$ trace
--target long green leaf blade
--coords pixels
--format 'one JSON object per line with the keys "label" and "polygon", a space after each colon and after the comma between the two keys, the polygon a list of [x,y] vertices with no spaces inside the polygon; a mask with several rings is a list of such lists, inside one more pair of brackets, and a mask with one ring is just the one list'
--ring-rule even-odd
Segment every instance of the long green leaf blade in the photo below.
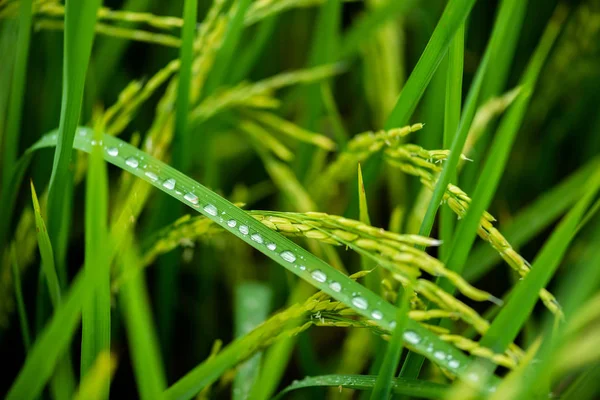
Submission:
{"label": "long green leaf blade", "polygon": [[454,239],[451,254],[447,263],[448,268],[459,273],[462,273],[466,259],[476,237],[481,217],[490,204],[505,167],[512,145],[520,127],[526,111],[540,71],[559,32],[563,16],[557,21],[552,21],[548,26],[523,76],[521,83],[524,94],[518,97],[502,120],[479,180],[470,205],[466,215],[459,225]]}
{"label": "long green leaf blade", "polygon": [[52,319],[36,341],[28,356],[22,369],[7,394],[7,400],[33,399],[39,396],[61,358],[68,351],[68,346],[79,323],[81,305],[88,299],[91,294],[86,288],[85,278],[81,272],[74,280],[72,285],[63,302],[57,309]]}
{"label": "long green leaf blade", "polygon": [[[93,134],[97,137],[92,141],[97,145],[93,145],[89,162],[86,186],[85,223],[85,263],[84,267],[86,279],[87,289],[94,293],[93,297],[82,307],[81,377],[86,376],[89,370],[102,352],[110,350],[111,317],[110,265],[106,246],[109,245],[107,225],[108,217],[108,181],[101,142],[101,131],[97,129]],[[108,394],[108,386],[104,391]]]}
{"label": "long green leaf blade", "polygon": [[[98,0],[79,1],[75,0],[67,0],[65,14],[62,102],[57,144],[50,181],[48,198],[49,232],[50,237],[53,241],[58,242],[64,219],[65,205],[70,195],[68,180],[72,179],[68,170],[71,159],[74,138],[81,113],[86,73],[92,47],[97,11],[102,1]],[[65,266],[59,265],[60,270],[59,274],[64,281],[66,277]]]}
{"label": "long green leaf blade", "polygon": [[[280,392],[275,399],[281,399],[285,395],[295,390],[313,387],[339,387],[358,390],[370,390],[374,387],[377,377],[372,375],[324,375],[322,376],[308,377],[289,386]],[[443,384],[404,378],[397,378],[392,381],[391,390],[394,394],[410,396],[415,398],[442,399],[445,395],[449,386]]]}
{"label": "long green leaf blade", "polygon": [[450,42],[459,28],[464,22],[469,14],[475,2],[474,0],[450,0],[425,49],[404,87],[397,101],[395,106],[387,120],[385,125],[385,129],[401,126],[408,124],[411,116],[417,105],[434,73],[445,55],[448,49]]}

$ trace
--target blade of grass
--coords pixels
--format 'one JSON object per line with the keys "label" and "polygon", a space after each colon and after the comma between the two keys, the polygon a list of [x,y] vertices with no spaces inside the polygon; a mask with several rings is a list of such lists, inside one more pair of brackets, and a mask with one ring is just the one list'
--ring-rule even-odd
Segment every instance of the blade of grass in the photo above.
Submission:
{"label": "blade of grass", "polygon": [[[85,258],[84,269],[88,287],[94,294],[82,309],[82,330],[80,375],[83,379],[103,351],[110,351],[111,311],[110,266],[107,248],[109,244],[107,227],[108,215],[108,179],[102,151],[102,134],[100,129],[96,129],[94,133],[95,137],[89,161],[86,186],[85,223]],[[109,387],[102,389],[108,398]]]}
{"label": "blade of grass", "polygon": [[[532,56],[525,72],[521,80],[523,95],[518,97],[503,118],[500,125],[471,201],[466,215],[457,228],[450,255],[446,264],[449,269],[461,274],[469,252],[476,237],[481,217],[484,211],[488,209],[505,167],[512,145],[520,127],[526,111],[540,71],[560,30],[565,10],[559,11],[556,17],[547,27],[536,50]],[[453,293],[447,282],[441,284],[449,293]]]}
{"label": "blade of grass", "polygon": [[[452,142],[459,128],[462,98],[463,63],[464,55],[465,26],[463,23],[452,40],[448,55],[448,66],[446,84],[443,147],[445,149],[450,148]],[[440,258],[445,260],[449,252],[454,226],[455,217],[451,209],[444,207],[440,213],[440,238],[442,242],[440,249]],[[457,177],[455,172],[451,174],[449,182],[456,184]]]}
{"label": "blade of grass", "polygon": [[[273,400],[281,399],[285,395],[295,390],[313,387],[334,387],[345,388],[357,390],[370,390],[374,387],[378,377],[371,375],[324,375],[322,376],[308,377],[300,381],[295,382],[281,391]],[[449,387],[449,385],[419,380],[398,378],[391,381],[391,392],[395,394],[410,396],[414,398],[443,399]]]}
{"label": "blade of grass", "polygon": [[[449,52],[448,68],[447,72],[443,144],[445,148],[451,147],[450,157],[446,162],[443,170],[439,177],[424,218],[419,229],[419,235],[429,235],[433,225],[436,212],[444,192],[448,184],[457,179],[456,167],[458,163],[461,150],[468,135],[469,128],[476,111],[476,103],[487,66],[487,59],[485,55],[480,65],[469,92],[462,121],[460,117],[462,98],[462,78],[465,32],[465,24],[459,27],[452,41]],[[440,227],[440,237],[442,241],[442,246],[440,250],[440,255],[445,255],[449,253],[450,242],[454,228],[454,216],[451,210],[447,209],[441,214]],[[425,358],[421,355],[410,352],[402,366],[400,376],[408,378],[418,378]],[[449,166],[452,162],[454,167]],[[491,46],[491,42],[486,54]]]}
{"label": "blade of grass", "polygon": [[[56,312],[57,308],[62,304],[61,290],[57,272],[56,272],[52,247],[44,221],[42,217],[39,203],[33,182],[30,182],[36,225],[38,244],[42,261],[42,269],[46,279],[48,291],[52,305]],[[69,353],[67,350],[67,354],[58,362],[54,376],[51,382],[51,386],[53,394],[58,400],[71,398],[75,385],[75,381]]]}
{"label": "blade of grass", "polygon": [[600,173],[596,172],[589,182],[588,190],[575,206],[561,221],[536,257],[532,265],[531,271],[523,280],[519,282],[510,299],[492,323],[488,331],[481,340],[481,345],[491,348],[496,351],[502,352],[515,338],[530,314],[537,300],[537,295],[540,289],[545,287],[555,272],[568,248],[577,230],[579,223],[600,187]]}
{"label": "blade of grass", "polygon": [[[513,4],[511,8],[510,27],[499,32],[499,39],[500,44],[491,55],[490,62],[494,67],[489,70],[481,88],[480,105],[492,98],[499,96],[506,87],[508,76],[520,35],[528,4],[528,0],[524,0]],[[484,157],[475,157],[471,165],[470,163],[462,175],[462,188],[471,193],[472,186],[483,161]],[[487,128],[475,145],[474,154],[484,154],[484,150],[488,145],[492,135],[488,134],[491,129]]]}
{"label": "blade of grass", "polygon": [[[61,113],[58,134],[58,143],[55,152],[48,197],[49,235],[53,241],[58,241],[64,218],[63,214],[65,210],[64,205],[71,193],[67,190],[68,184],[67,180],[72,178],[68,170],[71,159],[74,138],[81,112],[85,79],[92,46],[97,11],[101,2],[100,0],[79,1],[75,0],[67,0],[66,5],[64,40],[63,79]],[[61,264],[59,274],[65,281],[66,278],[66,266]],[[66,286],[66,281],[60,283]]]}
{"label": "blade of grass", "polygon": [[31,339],[28,318],[23,298],[20,277],[20,273],[14,243],[11,247],[11,261],[12,269],[15,291],[15,295],[17,303],[19,319],[24,346],[26,354],[29,353],[31,346]]}
{"label": "blade of grass", "polygon": [[[560,376],[582,366],[578,363],[584,364],[598,360],[598,334],[594,332],[593,327],[588,325],[584,331],[577,329],[577,325],[581,328],[581,322],[576,322],[581,315],[585,321],[587,309],[592,309],[593,314],[597,314],[597,296],[593,296],[600,283],[600,271],[597,267],[600,261],[600,252],[595,244],[600,237],[600,230],[597,223],[589,227],[593,230],[588,238],[588,245],[576,260],[574,264],[569,266],[565,277],[559,281],[558,299],[564,306],[564,311],[570,323],[566,324],[556,320],[554,316],[546,315],[542,330],[543,340],[539,349],[535,355],[537,362],[527,364],[524,373],[517,377],[520,388],[518,399],[525,399],[542,396],[547,397],[554,383]],[[574,223],[567,242],[579,233],[581,222],[586,217],[582,213],[579,217],[580,222]],[[597,192],[600,187],[600,174],[596,173],[591,179],[592,190]],[[593,199],[594,195],[586,193],[581,200],[587,196]],[[561,255],[556,262],[560,263]],[[580,207],[580,202],[575,207]]]}
{"label": "blade of grass", "polygon": [[229,22],[225,37],[217,55],[215,61],[205,85],[202,98],[212,94],[225,81],[225,77],[230,73],[233,58],[244,28],[244,17],[248,9],[251,4],[251,0],[238,0],[232,3],[232,8],[235,7],[233,16]]}
{"label": "blade of grass", "polygon": [[468,93],[459,126],[457,131],[454,135],[450,149],[450,154],[439,176],[423,221],[419,230],[419,234],[425,236],[429,235],[433,226],[436,214],[443,198],[443,196],[452,176],[456,170],[474,117],[476,112],[480,91],[488,71],[491,55],[502,50],[503,43],[501,39],[504,32],[509,29],[511,24],[512,10],[522,0],[505,0],[502,4],[482,60],[478,68]]}
{"label": "blade of grass", "polygon": [[[192,81],[192,66],[194,58],[194,44],[197,22],[197,10],[198,2],[193,0],[185,0],[183,9],[184,19],[182,34],[182,44],[179,54],[181,59],[177,87],[177,97],[175,103],[175,128],[172,155],[174,166],[187,173],[191,165],[192,146],[190,128],[188,124],[188,119],[190,104],[190,89]],[[159,330],[161,346],[164,353],[169,355],[173,339],[174,312],[176,308],[178,279],[180,275],[180,263],[181,255],[179,251],[162,256],[159,260],[157,286],[157,313],[160,330]],[[181,213],[181,207],[172,207],[163,198],[160,205],[165,211],[161,215],[157,215],[157,225],[176,219]]]}
{"label": "blade of grass", "polygon": [[187,171],[191,163],[191,136],[188,130],[187,117],[189,113],[190,101],[190,92],[192,69],[193,55],[193,49],[197,20],[197,1],[193,0],[185,0],[184,5],[184,23],[182,31],[182,44],[179,55],[181,60],[177,90],[174,140],[173,147],[173,161],[175,166],[182,171]]}
{"label": "blade of grass", "polygon": [[413,291],[411,287],[404,287],[402,295],[398,298],[397,325],[393,330],[392,337],[386,350],[385,355],[378,374],[376,382],[370,397],[372,400],[385,399],[389,398],[393,386],[394,378],[399,363],[402,350],[403,335],[408,317],[408,312],[410,309],[410,300],[413,295]]}
{"label": "blade of grass", "polygon": [[[140,178],[206,216],[225,230],[247,243],[280,265],[308,282],[313,286],[353,309],[356,313],[374,321],[376,325],[388,330],[394,329],[397,309],[372,292],[278,233],[273,231],[225,199],[178,171],[142,151],[115,137],[104,135],[103,140],[106,160]],[[417,323],[409,319],[404,337],[408,346],[423,354],[437,364],[461,377],[466,371],[470,363],[469,359],[452,345],[446,343]],[[206,372],[201,370],[192,371],[169,389],[169,393],[176,398],[189,396],[199,390],[200,382],[205,382],[207,378],[201,375]],[[87,152],[91,149],[92,132],[87,128],[81,128],[73,143],[77,149]],[[31,150],[55,145],[56,137],[53,133],[43,137]],[[438,350],[447,354],[444,359],[435,358],[430,349]],[[313,272],[318,270],[326,276],[324,281],[319,273],[313,277]],[[334,282],[340,283],[341,289],[336,285],[330,286]]]}
{"label": "blade of grass", "polygon": [[409,123],[410,118],[434,73],[441,62],[447,51],[451,40],[455,35],[460,26],[463,24],[470,12],[475,2],[474,0],[451,0],[447,5],[425,49],[413,71],[410,75],[398,99],[394,108],[388,118],[384,127],[386,129],[403,126]]}
{"label": "blade of grass", "polygon": [[[285,372],[285,368],[291,359],[293,349],[296,343],[296,337],[288,337],[277,342],[266,351],[263,364],[260,375],[256,383],[252,388],[249,398],[259,400],[266,400],[272,397]],[[289,307],[306,300],[311,295],[314,293],[314,289],[304,281],[299,281],[294,288],[287,301],[287,306]]]}
{"label": "blade of grass", "polygon": [[[161,399],[166,386],[166,378],[162,366],[158,342],[153,324],[148,296],[142,274],[138,272],[122,287],[119,295],[125,324],[134,371],[140,398],[144,400]],[[130,245],[121,255],[119,261],[123,271],[128,269],[135,270],[139,269],[140,259],[135,248]]]}
{"label": "blade of grass", "polygon": [[83,377],[80,385],[74,397],[74,400],[100,400],[108,398],[108,390],[117,365],[116,357],[108,351],[104,351],[99,353],[97,358],[87,374]]}
{"label": "blade of grass", "polygon": [[32,181],[30,183],[33,205],[35,216],[38,244],[41,257],[42,266],[46,279],[51,300],[54,307],[57,307],[61,302],[61,293],[57,272],[56,272],[52,247],[46,226],[43,219],[37,195]]}
{"label": "blade of grass", "polygon": [[[17,159],[19,135],[21,122],[21,118],[26,87],[25,82],[27,71],[27,62],[29,50],[31,32],[32,14],[32,0],[23,0],[20,5],[19,27],[14,65],[12,69],[12,78],[6,125],[3,141],[2,186],[3,191],[7,189]],[[1,249],[4,243],[0,243]]]}
{"label": "blade of grass", "polygon": [[[73,282],[62,304],[58,306],[51,320],[42,332],[34,344],[25,362],[16,379],[13,383],[7,395],[7,400],[33,399],[39,396],[61,359],[68,351],[69,344],[79,324],[81,306],[89,297],[92,293],[87,290],[83,274],[79,273]],[[61,398],[71,398],[62,396]]]}
{"label": "blade of grass", "polygon": [[[600,158],[595,158],[553,188],[542,195],[530,205],[518,213],[502,231],[507,240],[516,248],[524,245],[547,227],[582,196],[586,188],[590,175],[600,167]],[[467,267],[464,272],[464,277],[471,282],[476,281],[492,268],[498,262],[502,260],[499,254],[486,243],[482,243],[474,248],[466,263]]]}
{"label": "blade of grass", "polygon": [[[272,290],[269,286],[258,282],[246,282],[241,284],[236,288],[235,305],[235,336],[240,337],[246,334],[252,330],[266,319],[271,307]],[[233,384],[232,393],[233,400],[238,400],[247,399],[253,386],[257,379],[260,372],[260,366],[262,357],[262,353],[257,353],[238,367]]]}

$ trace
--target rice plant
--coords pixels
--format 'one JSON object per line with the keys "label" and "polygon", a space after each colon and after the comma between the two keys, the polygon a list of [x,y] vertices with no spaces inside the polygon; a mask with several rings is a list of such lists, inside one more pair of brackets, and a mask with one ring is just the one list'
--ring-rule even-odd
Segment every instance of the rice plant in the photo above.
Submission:
{"label": "rice plant", "polygon": [[0,379],[0,392],[8,399],[206,398],[459,399],[595,399],[599,391],[599,270],[600,120],[597,116],[600,2],[435,0],[430,2],[382,0],[314,0],[112,1],[0,0],[0,165],[0,349],[6,372]]}

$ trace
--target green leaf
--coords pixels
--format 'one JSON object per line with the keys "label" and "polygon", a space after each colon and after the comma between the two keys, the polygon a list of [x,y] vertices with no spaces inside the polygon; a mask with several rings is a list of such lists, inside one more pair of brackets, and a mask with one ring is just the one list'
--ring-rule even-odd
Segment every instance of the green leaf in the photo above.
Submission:
{"label": "green leaf", "polygon": [[33,182],[30,182],[36,225],[38,245],[42,261],[42,266],[46,279],[51,300],[54,307],[56,307],[60,304],[61,300],[60,286],[55,267],[53,251],[44,220],[41,214],[41,210]]}
{"label": "green leaf", "polygon": [[16,298],[21,332],[26,353],[28,353],[31,347],[31,338],[27,313],[24,302],[23,297],[20,277],[20,273],[14,243],[11,247],[11,259],[12,273],[15,289],[15,296]]}
{"label": "green leaf", "polygon": [[454,135],[450,149],[450,155],[444,164],[444,167],[438,178],[434,191],[423,221],[419,230],[419,234],[426,236],[430,234],[432,228],[434,223],[436,214],[444,194],[449,183],[456,170],[474,117],[476,112],[481,88],[484,82],[490,66],[490,60],[492,55],[502,51],[503,41],[501,40],[505,31],[510,28],[512,15],[512,11],[517,3],[523,0],[505,0],[502,4],[497,17],[492,33],[481,62],[474,77],[467,96],[460,123],[457,131]]}
{"label": "green leaf", "polygon": [[381,365],[375,385],[371,395],[371,400],[385,399],[389,398],[393,385],[394,378],[400,359],[402,349],[403,335],[408,317],[408,313],[410,309],[410,300],[414,293],[411,287],[403,287],[402,296],[399,296],[399,300],[397,318],[398,323],[393,332],[392,337],[387,347],[384,359]]}
{"label": "green leaf", "polygon": [[[267,317],[271,307],[272,291],[270,287],[262,283],[256,282],[245,282],[237,286],[235,298],[235,336],[240,337],[248,333],[262,323]],[[232,398],[235,400],[247,399],[254,384],[260,372],[260,365],[262,357],[262,353],[257,353],[237,368],[232,390]]]}
{"label": "green leaf", "polygon": [[161,360],[155,329],[153,325],[149,300],[144,281],[144,277],[140,270],[141,261],[135,248],[130,243],[120,256],[119,262],[123,272],[130,270],[139,272],[133,274],[121,288],[119,297],[126,329],[133,366],[140,398],[146,400],[161,399],[166,386],[165,374],[162,368],[163,364]]}
{"label": "green leaf", "polygon": [[387,120],[384,129],[390,129],[396,127],[403,126],[408,124],[411,116],[417,105],[434,73],[445,55],[448,49],[450,42],[459,28],[464,22],[469,14],[476,0],[450,0],[431,37],[425,49],[413,71],[410,75],[397,101],[395,106]]}
{"label": "green leaf", "polygon": [[571,211],[563,218],[533,262],[531,271],[515,288],[510,299],[492,323],[488,331],[481,340],[481,345],[491,348],[495,351],[502,352],[514,340],[533,309],[537,301],[539,290],[545,287],[555,272],[568,248],[586,211],[600,187],[600,173],[596,172],[590,181],[587,193],[582,197]]}
{"label": "green leaf", "polygon": [[[65,16],[63,75],[63,86],[60,121],[58,132],[58,139],[50,181],[48,198],[49,236],[54,241],[58,241],[64,219],[64,205],[72,191],[66,189],[69,185],[67,180],[72,179],[68,170],[71,159],[74,138],[81,112],[85,79],[93,41],[97,11],[101,2],[100,0],[79,1],[75,0],[66,0]],[[60,276],[64,278],[66,266],[58,265],[61,269]]]}
{"label": "green leaf", "polygon": [[[359,390],[371,390],[375,384],[377,376],[361,375],[324,375],[322,376],[308,377],[300,381],[296,381],[287,387],[278,394],[274,399],[281,399],[285,395],[292,391],[304,388],[317,387],[336,387]],[[444,384],[405,378],[397,378],[392,381],[391,388],[392,393],[402,395],[411,396],[415,398],[440,399],[444,398],[449,386]]]}
{"label": "green leaf", "polygon": [[192,72],[192,66],[194,54],[194,42],[197,23],[197,10],[198,2],[195,0],[185,0],[184,5],[184,23],[182,31],[182,45],[180,49],[180,58],[181,62],[177,90],[174,142],[173,145],[173,161],[175,166],[183,171],[187,171],[191,163],[191,153],[192,149],[191,140],[191,135],[188,129],[188,117],[190,105],[190,92]]}
{"label": "green leaf", "polygon": [[[86,279],[87,290],[93,292],[94,296],[82,307],[81,377],[83,378],[102,352],[110,350],[111,314],[110,264],[107,247],[110,243],[108,236],[107,224],[108,218],[108,180],[101,142],[102,132],[97,129],[94,133],[95,137],[89,160],[86,187],[85,218],[85,260],[84,267]],[[108,397],[108,386],[105,391]]]}
{"label": "green leaf", "polygon": [[523,95],[518,97],[503,118],[487,158],[465,218],[459,224],[456,232],[449,258],[446,264],[448,268],[459,273],[462,273],[466,259],[476,237],[481,217],[490,204],[505,167],[512,145],[520,127],[526,111],[540,71],[560,30],[561,21],[552,21],[547,27],[536,50],[532,56],[525,72],[521,80]]}
{"label": "green leaf", "polygon": [[[2,183],[2,192],[6,191],[10,182],[17,157],[21,118],[26,85],[25,82],[27,71],[27,60],[29,51],[32,19],[32,0],[22,0],[20,4],[19,29],[17,40],[15,60],[12,70],[12,80],[10,90],[10,99],[8,103],[8,116],[5,129],[4,138],[0,137],[0,142],[3,138]],[[0,248],[3,248],[3,242],[0,242]]]}
{"label": "green leaf", "polygon": [[86,281],[81,271],[74,280],[62,304],[58,306],[51,320],[37,339],[16,379],[13,383],[7,395],[7,400],[33,399],[39,396],[61,359],[68,351],[69,344],[79,324],[81,305],[89,299],[91,292],[86,290]]}

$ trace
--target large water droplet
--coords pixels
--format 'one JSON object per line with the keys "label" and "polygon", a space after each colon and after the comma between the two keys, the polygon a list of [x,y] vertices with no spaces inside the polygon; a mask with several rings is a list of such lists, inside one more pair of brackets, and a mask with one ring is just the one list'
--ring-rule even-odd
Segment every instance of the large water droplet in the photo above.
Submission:
{"label": "large water droplet", "polygon": [[288,251],[283,251],[280,255],[284,260],[289,262],[291,263],[296,261],[296,257],[292,252]]}
{"label": "large water droplet", "polygon": [[184,195],[184,199],[188,201],[193,204],[198,204],[198,198],[195,194],[191,193],[187,193]]}
{"label": "large water droplet", "polygon": [[239,231],[243,234],[246,235],[249,233],[249,229],[248,226],[244,225],[242,225],[239,227]]}
{"label": "large water droplet", "polygon": [[171,178],[170,178],[163,182],[163,187],[167,188],[165,189],[173,190],[175,187],[176,183],[175,179]]}
{"label": "large water droplet", "polygon": [[374,310],[371,314],[371,317],[376,320],[380,320],[384,317],[383,316],[382,312],[378,310]]}
{"label": "large water droplet", "polygon": [[210,204],[206,204],[208,205],[204,206],[204,211],[213,216],[215,216],[218,214],[218,210],[217,209],[214,205]]}
{"label": "large water droplet", "polygon": [[227,225],[232,228],[236,226],[237,225],[237,221],[233,219],[231,219],[227,221]]}
{"label": "large water droplet", "polygon": [[326,281],[327,277],[325,273],[320,270],[315,270],[311,272],[311,277],[318,282],[322,283]]}
{"label": "large water droplet", "polygon": [[410,330],[408,330],[403,333],[403,337],[407,342],[413,344],[417,345],[416,344],[420,343],[421,339],[419,335],[415,332]]}
{"label": "large water droplet", "polygon": [[342,288],[340,283],[338,282],[331,282],[329,285],[329,286],[332,290],[336,292],[340,292]]}
{"label": "large water droplet", "polygon": [[363,310],[368,308],[368,304],[367,300],[362,297],[358,296],[352,299],[352,304],[356,307]]}
{"label": "large water droplet", "polygon": [[152,172],[148,171],[144,173],[147,177],[153,181],[154,181],[158,180],[158,176]]}
{"label": "large water droplet", "polygon": [[444,352],[442,351],[437,351],[434,353],[434,357],[439,360],[444,360],[446,356]]}
{"label": "large water droplet", "polygon": [[139,162],[136,158],[132,157],[128,157],[125,162],[128,166],[132,168],[136,168],[139,166]]}
{"label": "large water droplet", "polygon": [[257,233],[255,233],[251,235],[251,239],[256,242],[261,244],[263,243],[263,239],[261,235]]}
{"label": "large water droplet", "polygon": [[276,250],[277,247],[275,243],[269,243],[268,245],[267,243],[267,248],[272,251]]}
{"label": "large water droplet", "polygon": [[109,147],[111,148],[107,148],[107,154],[113,157],[115,157],[117,156],[119,152],[118,153],[118,148],[114,147]]}
{"label": "large water droplet", "polygon": [[451,360],[448,362],[448,366],[455,369],[459,367],[460,366],[460,362],[456,360]]}

